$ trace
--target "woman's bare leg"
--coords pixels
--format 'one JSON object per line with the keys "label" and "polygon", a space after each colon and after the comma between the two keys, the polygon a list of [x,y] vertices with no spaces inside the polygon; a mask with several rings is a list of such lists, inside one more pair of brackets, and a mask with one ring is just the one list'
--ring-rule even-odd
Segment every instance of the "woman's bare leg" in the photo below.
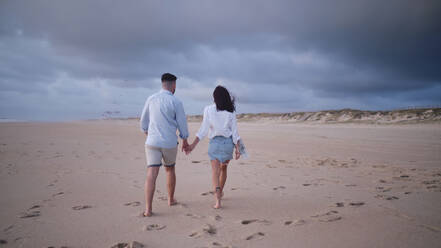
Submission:
{"label": "woman's bare leg", "polygon": [[220,174],[219,179],[221,191],[221,196],[222,198],[224,194],[223,192],[227,177],[227,168],[229,161],[228,159],[227,161],[226,161],[220,165]]}
{"label": "woman's bare leg", "polygon": [[216,203],[213,207],[216,209],[221,208],[221,191],[219,179],[220,175],[220,162],[217,160],[211,160],[212,170],[212,181],[215,194]]}

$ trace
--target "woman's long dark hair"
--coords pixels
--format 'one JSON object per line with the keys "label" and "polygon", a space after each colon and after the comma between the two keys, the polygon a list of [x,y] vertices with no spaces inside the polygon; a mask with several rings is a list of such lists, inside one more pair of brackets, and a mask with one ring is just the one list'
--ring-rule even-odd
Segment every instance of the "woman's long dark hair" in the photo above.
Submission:
{"label": "woman's long dark hair", "polygon": [[233,97],[232,99],[228,91],[225,87],[218,85],[215,89],[213,93],[214,102],[215,102],[217,110],[220,111],[227,110],[225,111],[231,112],[231,113],[235,111],[235,101]]}

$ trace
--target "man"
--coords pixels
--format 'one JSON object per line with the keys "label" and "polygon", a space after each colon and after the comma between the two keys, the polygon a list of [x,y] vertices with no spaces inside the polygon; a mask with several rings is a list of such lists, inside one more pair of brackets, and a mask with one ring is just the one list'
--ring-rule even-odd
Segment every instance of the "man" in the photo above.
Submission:
{"label": "man", "polygon": [[177,128],[179,131],[179,136],[183,141],[182,150],[188,151],[188,145],[187,139],[189,135],[186,118],[182,102],[174,96],[177,77],[169,73],[164,73],[161,78],[162,84],[162,89],[148,98],[143,109],[140,120],[141,129],[147,136],[145,144],[145,148],[147,164],[147,173],[145,187],[146,209],[142,216],[149,217],[152,215],[152,203],[155,190],[156,181],[160,167],[163,163],[167,174],[168,200],[169,207],[177,204],[174,195],[176,182],[175,167],[177,152],[178,138],[176,134]]}

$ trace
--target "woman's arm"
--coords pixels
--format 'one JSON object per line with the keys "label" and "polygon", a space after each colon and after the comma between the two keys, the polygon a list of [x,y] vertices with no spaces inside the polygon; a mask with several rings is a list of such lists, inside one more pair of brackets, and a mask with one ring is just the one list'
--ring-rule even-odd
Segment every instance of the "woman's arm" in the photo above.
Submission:
{"label": "woman's arm", "polygon": [[233,113],[232,120],[232,126],[231,124],[232,131],[232,135],[233,143],[237,145],[239,140],[240,140],[240,137],[238,133],[237,124],[237,120],[236,115],[237,114]]}
{"label": "woman's arm", "polygon": [[196,147],[199,142],[200,141],[198,137],[195,137],[195,138],[192,144],[189,145],[189,150],[188,154],[189,153]]}
{"label": "woman's arm", "polygon": [[203,115],[203,118],[202,123],[196,135],[199,140],[201,140],[208,134],[209,128],[208,111],[208,107],[205,107]]}
{"label": "woman's arm", "polygon": [[190,144],[188,153],[186,154],[188,154],[196,147],[200,140],[202,140],[208,133],[209,128],[208,115],[208,110],[207,106],[204,110],[202,123],[200,127],[192,144]]}

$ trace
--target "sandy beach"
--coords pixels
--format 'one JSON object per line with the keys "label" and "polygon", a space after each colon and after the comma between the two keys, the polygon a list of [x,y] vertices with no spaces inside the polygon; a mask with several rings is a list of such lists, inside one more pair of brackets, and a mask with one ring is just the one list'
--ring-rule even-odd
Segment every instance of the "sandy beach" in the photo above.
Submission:
{"label": "sandy beach", "polygon": [[[213,200],[206,139],[188,156],[178,152],[176,197],[180,204],[172,207],[167,206],[165,178],[161,168],[154,203],[154,217],[148,218],[139,217],[144,208],[143,192],[145,173],[144,137],[136,120],[104,120],[58,123],[0,123],[0,247],[111,247],[120,243],[140,242],[147,247],[415,247],[438,247],[441,243],[441,124],[381,125],[353,124],[297,124],[269,122],[256,123],[246,122],[239,123],[239,131],[246,144],[250,159],[233,161],[229,168],[222,210],[212,210]],[[189,123],[192,141],[200,123]]]}

